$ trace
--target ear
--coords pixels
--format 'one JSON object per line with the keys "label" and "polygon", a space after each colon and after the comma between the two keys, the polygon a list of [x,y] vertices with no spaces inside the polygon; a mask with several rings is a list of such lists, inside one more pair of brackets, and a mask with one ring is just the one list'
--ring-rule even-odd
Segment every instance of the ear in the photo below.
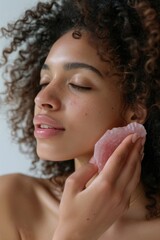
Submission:
{"label": "ear", "polygon": [[145,121],[147,117],[147,110],[144,106],[140,105],[139,105],[135,107],[131,109],[132,108],[129,108],[126,110],[125,119],[127,123],[136,122],[141,123],[139,124],[144,124]]}

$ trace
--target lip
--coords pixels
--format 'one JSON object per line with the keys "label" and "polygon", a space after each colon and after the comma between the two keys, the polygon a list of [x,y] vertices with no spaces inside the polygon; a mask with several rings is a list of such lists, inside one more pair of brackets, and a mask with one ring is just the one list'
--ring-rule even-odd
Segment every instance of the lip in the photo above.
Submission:
{"label": "lip", "polygon": [[[34,117],[33,121],[34,127],[35,125],[34,136],[37,138],[49,138],[59,134],[65,131],[65,128],[56,120],[46,115],[40,114],[39,114]],[[48,125],[52,128],[40,128],[41,123],[43,125]]]}

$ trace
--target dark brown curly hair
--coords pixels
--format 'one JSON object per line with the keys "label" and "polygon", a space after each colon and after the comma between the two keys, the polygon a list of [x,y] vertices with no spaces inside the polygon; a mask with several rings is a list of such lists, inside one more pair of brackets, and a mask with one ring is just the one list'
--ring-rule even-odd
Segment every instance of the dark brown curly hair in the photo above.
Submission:
{"label": "dark brown curly hair", "polygon": [[[145,145],[144,158],[142,162],[142,169],[141,180],[145,188],[146,196],[150,201],[147,207],[150,217],[155,217],[159,216],[158,203],[155,198],[160,192],[160,1],[144,0],[140,1],[132,0],[56,0],[51,0],[46,3],[39,2],[35,8],[26,11],[23,17],[12,24],[8,24],[8,27],[1,29],[2,35],[7,38],[11,38],[10,44],[2,53],[3,57],[1,67],[5,66],[4,75],[6,89],[4,101],[10,105],[8,116],[10,126],[12,130],[12,137],[20,146],[22,151],[32,156],[34,168],[39,159],[36,154],[36,143],[33,134],[34,99],[39,90],[40,70],[51,47],[57,39],[70,29],[74,30],[73,37],[80,38],[82,29],[88,32],[96,44],[98,53],[102,59],[111,65],[111,69],[117,71],[110,73],[120,75],[120,81],[119,85],[123,93],[123,98],[125,103],[124,109],[130,106],[134,107],[138,104],[144,106],[148,109],[148,114],[147,119],[144,125],[147,131],[147,137]],[[42,170],[45,175],[54,178],[58,176],[67,176],[74,171],[74,160],[56,162],[42,161]],[[13,53],[15,61],[11,61]]]}

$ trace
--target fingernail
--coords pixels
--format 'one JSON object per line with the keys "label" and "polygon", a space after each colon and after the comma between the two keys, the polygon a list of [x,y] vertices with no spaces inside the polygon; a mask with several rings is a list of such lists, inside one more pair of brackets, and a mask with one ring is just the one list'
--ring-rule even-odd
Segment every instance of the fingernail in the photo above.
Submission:
{"label": "fingernail", "polygon": [[135,143],[136,142],[139,137],[140,139],[140,136],[136,133],[132,135],[132,143]]}

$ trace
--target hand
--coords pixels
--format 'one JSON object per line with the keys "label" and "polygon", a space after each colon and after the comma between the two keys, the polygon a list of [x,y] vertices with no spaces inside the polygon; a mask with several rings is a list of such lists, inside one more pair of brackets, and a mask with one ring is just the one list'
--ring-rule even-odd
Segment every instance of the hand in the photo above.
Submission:
{"label": "hand", "polygon": [[88,181],[96,174],[98,170],[96,166],[90,163],[74,172],[66,181],[65,187],[60,206],[60,210],[59,223],[54,236],[53,240],[72,240],[70,239],[79,240],[97,240],[118,218],[122,216],[124,212],[128,207],[129,202],[131,195],[135,189],[140,179],[142,151],[143,149],[143,144],[144,140],[140,137],[134,144],[132,139],[135,139],[136,135],[132,134],[125,139],[114,152],[107,162],[100,174],[86,187]]}

